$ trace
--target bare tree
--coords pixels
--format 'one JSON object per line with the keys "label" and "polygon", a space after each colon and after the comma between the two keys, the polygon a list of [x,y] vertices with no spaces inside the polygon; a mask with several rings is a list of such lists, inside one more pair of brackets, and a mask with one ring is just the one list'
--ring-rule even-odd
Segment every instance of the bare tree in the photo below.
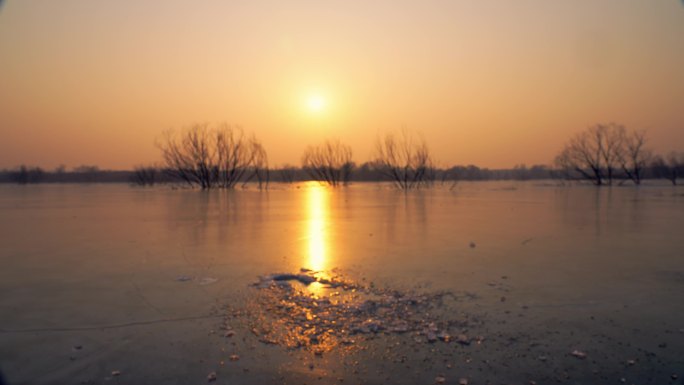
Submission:
{"label": "bare tree", "polygon": [[669,178],[674,185],[676,185],[676,179],[684,176],[684,153],[679,153],[672,151],[667,155],[666,161],[671,171],[671,178]]}
{"label": "bare tree", "polygon": [[259,189],[267,188],[270,181],[270,172],[268,164],[268,160],[266,152],[263,146],[257,142],[250,143],[253,156],[251,172],[248,171],[247,176],[244,181],[243,186],[248,182],[255,178],[256,178]]}
{"label": "bare tree", "polygon": [[211,160],[214,156],[211,152],[211,143],[209,128],[207,124],[201,125],[194,125],[179,132],[170,130],[165,132],[163,141],[159,144],[168,174],[173,178],[179,179],[191,186],[198,185],[202,188],[210,188],[215,179],[211,175]]}
{"label": "bare tree", "polygon": [[624,144],[626,133],[624,126],[613,123],[608,124],[600,124],[590,127],[586,130],[575,135],[565,146],[555,160],[556,165],[562,170],[566,177],[573,179],[578,177],[586,179],[598,186],[605,184],[612,184],[616,168],[618,167],[620,157]]}
{"label": "bare tree", "polygon": [[136,185],[144,187],[147,186],[152,186],[156,184],[159,171],[157,167],[153,166],[135,166],[133,172],[130,178],[131,182]]}
{"label": "bare tree", "polygon": [[623,171],[628,178],[633,181],[636,186],[640,184],[645,170],[652,157],[651,151],[645,148],[646,140],[646,131],[635,131],[625,135],[622,142],[622,146],[618,152],[618,159]]}
{"label": "bare tree", "polygon": [[393,181],[398,188],[405,190],[431,184],[434,180],[434,172],[433,161],[428,146],[422,138],[415,138],[405,130],[402,130],[398,136],[394,133],[389,133],[384,136],[379,138],[376,144],[376,151],[374,163],[374,167],[383,175]]}
{"label": "bare tree", "polygon": [[605,171],[605,175],[608,185],[612,184],[615,174],[615,173],[619,166],[620,155],[623,151],[623,147],[625,142],[626,130],[624,126],[613,123],[596,126],[594,135],[602,146],[601,155],[603,159],[603,166]]}
{"label": "bare tree", "polygon": [[[653,158],[650,164],[650,168],[652,175],[656,178],[663,178],[667,179],[671,181],[673,185],[676,185],[676,173],[672,174],[668,165],[662,156],[656,154]],[[672,175],[675,178],[671,178]]]}
{"label": "bare tree", "polygon": [[191,186],[198,186],[203,189],[216,188],[234,188],[239,181],[248,181],[255,177],[259,180],[260,188],[267,179],[268,163],[266,153],[263,147],[254,136],[247,137],[242,129],[223,124],[212,128],[207,124],[196,124],[180,131],[167,131],[158,146],[162,152],[166,170],[172,177]]}
{"label": "bare tree", "polygon": [[684,176],[684,153],[678,153],[674,151],[671,152],[664,158],[660,156],[655,156],[650,166],[655,177],[668,179],[673,185],[677,185],[677,179]]}
{"label": "bare tree", "polygon": [[302,165],[304,170],[314,180],[321,181],[333,186],[343,185],[347,185],[353,167],[352,158],[352,151],[350,146],[343,144],[338,140],[326,140],[323,144],[316,146],[310,146],[306,149],[302,158]]}

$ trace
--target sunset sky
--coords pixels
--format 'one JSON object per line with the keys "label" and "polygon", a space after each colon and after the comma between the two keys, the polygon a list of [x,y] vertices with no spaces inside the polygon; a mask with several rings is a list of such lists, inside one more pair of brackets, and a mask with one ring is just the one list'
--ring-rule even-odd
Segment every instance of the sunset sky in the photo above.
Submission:
{"label": "sunset sky", "polygon": [[473,1],[341,1],[179,1],[7,0],[0,8],[0,166],[8,169],[23,163],[48,168],[94,164],[107,169],[124,169],[161,160],[155,142],[164,130],[201,122],[229,122],[256,134],[267,149],[271,165],[298,164],[305,146],[336,137],[352,146],[357,164],[370,159],[377,134],[404,127],[423,134],[440,165],[469,164],[495,168],[520,164],[549,164],[570,135],[595,123],[617,121],[632,129],[648,129],[651,147],[658,152],[684,151],[684,6],[681,0]]}

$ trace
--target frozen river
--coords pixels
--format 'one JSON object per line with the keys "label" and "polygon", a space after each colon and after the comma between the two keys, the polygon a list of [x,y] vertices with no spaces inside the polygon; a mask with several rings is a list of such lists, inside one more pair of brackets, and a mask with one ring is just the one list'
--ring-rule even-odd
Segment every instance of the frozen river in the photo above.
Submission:
{"label": "frozen river", "polygon": [[[684,372],[684,189],[665,185],[601,188],[534,182],[465,182],[405,193],[386,185],[358,183],[336,190],[313,183],[274,185],[268,190],[209,191],[135,188],[124,185],[0,185],[0,368],[8,384],[73,383],[204,383],[213,372],[217,383],[457,383],[467,380],[469,384],[502,383],[681,383]],[[453,293],[453,301],[432,307],[448,333],[468,336],[468,343],[423,341],[427,333],[415,330],[394,334],[384,331],[359,333],[351,348],[334,348],[322,353],[265,342],[254,328],[260,321],[259,289],[249,286],[261,276],[274,273],[298,273],[302,270],[342,276],[367,288],[384,288],[404,293]],[[317,299],[334,294],[317,282],[307,287],[294,283],[294,290],[308,291]],[[373,313],[381,324],[390,313]]]}

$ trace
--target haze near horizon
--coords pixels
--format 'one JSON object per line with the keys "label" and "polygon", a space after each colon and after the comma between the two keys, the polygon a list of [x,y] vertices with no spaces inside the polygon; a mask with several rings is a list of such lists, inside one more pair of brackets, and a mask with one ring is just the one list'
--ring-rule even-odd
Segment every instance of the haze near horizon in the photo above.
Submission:
{"label": "haze near horizon", "polygon": [[494,2],[437,1],[317,2],[309,1],[195,2],[169,1],[158,3],[127,1],[105,3],[85,1],[8,1],[0,4],[0,127],[0,169],[24,163],[48,168],[94,163],[103,168],[124,169],[161,159],[155,141],[165,129],[182,127],[198,122],[228,122],[255,134],[266,147],[271,165],[298,164],[305,146],[336,137],[352,146],[357,163],[370,159],[376,134],[403,127],[423,134],[440,165],[471,164],[490,168],[550,163],[565,141],[574,133],[596,123],[615,121],[635,130],[648,130],[650,148],[661,153],[684,148],[684,114],[680,113],[684,92],[684,11],[681,1],[610,0],[599,2],[548,2],[544,1]]}

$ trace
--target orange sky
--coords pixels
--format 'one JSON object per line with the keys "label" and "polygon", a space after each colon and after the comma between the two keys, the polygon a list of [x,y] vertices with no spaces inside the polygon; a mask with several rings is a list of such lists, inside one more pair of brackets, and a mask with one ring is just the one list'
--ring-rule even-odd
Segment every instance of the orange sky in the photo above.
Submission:
{"label": "orange sky", "polygon": [[[165,129],[201,122],[230,122],[255,133],[266,147],[272,165],[298,164],[305,146],[334,136],[351,145],[357,162],[369,160],[377,133],[405,127],[422,133],[441,165],[474,164],[485,167],[511,167],[516,164],[549,164],[569,135],[594,123],[616,121],[635,129],[648,129],[652,148],[661,152],[684,149],[684,7],[679,0],[477,1],[264,1],[178,1],[7,0],[0,11],[0,169],[25,163],[50,168],[60,165],[96,164],[103,168],[123,169],[160,160],[154,142]],[[307,98],[315,93],[326,102],[321,111],[307,109]]]}

